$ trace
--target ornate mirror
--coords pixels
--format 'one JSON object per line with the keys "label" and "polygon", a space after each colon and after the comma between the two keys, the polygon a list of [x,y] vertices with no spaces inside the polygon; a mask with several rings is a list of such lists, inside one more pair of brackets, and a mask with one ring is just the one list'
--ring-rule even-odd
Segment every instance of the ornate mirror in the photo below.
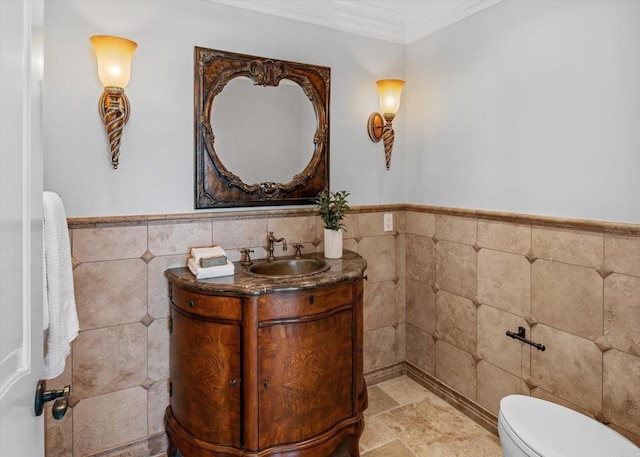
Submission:
{"label": "ornate mirror", "polygon": [[195,90],[194,99],[195,121],[195,209],[226,207],[313,203],[317,194],[324,188],[329,188],[329,122],[330,68],[195,47]]}

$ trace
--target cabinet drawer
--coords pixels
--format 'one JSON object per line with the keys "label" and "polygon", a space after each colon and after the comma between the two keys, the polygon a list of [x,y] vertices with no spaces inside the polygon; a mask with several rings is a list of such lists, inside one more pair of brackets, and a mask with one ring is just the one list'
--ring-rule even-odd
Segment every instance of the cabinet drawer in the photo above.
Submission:
{"label": "cabinet drawer", "polygon": [[262,295],[258,301],[258,321],[274,319],[287,318],[291,318],[316,314],[331,310],[339,307],[352,304],[353,300],[353,286],[350,282],[330,287],[299,291],[269,294]]}
{"label": "cabinet drawer", "polygon": [[233,297],[219,296],[211,296],[195,293],[173,286],[172,287],[172,303],[179,308],[193,314],[208,317],[240,321],[242,317],[242,304],[241,299]]}

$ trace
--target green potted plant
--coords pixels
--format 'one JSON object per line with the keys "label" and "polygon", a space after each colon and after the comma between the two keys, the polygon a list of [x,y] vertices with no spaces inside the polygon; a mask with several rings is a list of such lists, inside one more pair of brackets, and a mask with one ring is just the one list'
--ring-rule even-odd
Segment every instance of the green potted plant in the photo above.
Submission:
{"label": "green potted plant", "polygon": [[318,209],[318,214],[322,219],[324,223],[324,254],[326,258],[338,259],[342,257],[342,247],[344,223],[343,221],[345,214],[350,208],[347,201],[347,197],[351,194],[345,190],[332,193],[328,189],[324,189],[317,195],[316,202]]}

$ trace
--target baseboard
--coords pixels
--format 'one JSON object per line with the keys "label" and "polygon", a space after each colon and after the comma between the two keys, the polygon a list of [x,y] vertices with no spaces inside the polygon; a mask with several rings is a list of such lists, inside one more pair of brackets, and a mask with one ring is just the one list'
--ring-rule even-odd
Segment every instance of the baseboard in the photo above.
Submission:
{"label": "baseboard", "polygon": [[373,370],[366,373],[364,375],[365,380],[368,387],[372,386],[397,377],[404,376],[406,373],[405,362],[403,361],[391,365]]}
{"label": "baseboard", "polygon": [[409,362],[405,362],[406,376],[410,378],[450,404],[464,414],[498,437],[498,432],[497,428],[498,422],[498,417],[494,414],[461,394],[446,384],[440,381]]}
{"label": "baseboard", "polygon": [[87,454],[86,457],[139,457],[162,456],[166,456],[167,447],[168,441],[165,432],[160,434],[152,435],[115,447],[92,454]]}

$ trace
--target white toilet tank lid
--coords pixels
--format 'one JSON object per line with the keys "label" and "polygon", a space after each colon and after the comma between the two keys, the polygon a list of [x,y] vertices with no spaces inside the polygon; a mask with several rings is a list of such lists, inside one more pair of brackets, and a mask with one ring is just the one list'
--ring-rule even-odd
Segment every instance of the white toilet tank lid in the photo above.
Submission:
{"label": "white toilet tank lid", "polygon": [[566,457],[570,456],[591,457],[640,457],[640,448],[627,439],[610,428],[584,415],[562,406],[537,398],[520,395],[510,395],[503,398],[500,403],[500,412],[503,420],[508,424],[510,429],[528,446],[539,455],[546,457]]}

